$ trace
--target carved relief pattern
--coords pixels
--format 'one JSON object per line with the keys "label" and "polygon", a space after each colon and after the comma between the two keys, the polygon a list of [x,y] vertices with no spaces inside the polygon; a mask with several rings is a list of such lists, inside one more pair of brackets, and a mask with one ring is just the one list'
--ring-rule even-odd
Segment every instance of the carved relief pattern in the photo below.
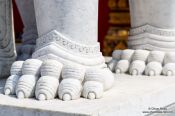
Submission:
{"label": "carved relief pattern", "polygon": [[136,49],[142,49],[153,50],[170,51],[174,51],[175,49],[175,38],[174,40],[175,34],[175,29],[165,29],[159,28],[149,25],[145,25],[137,28],[134,28],[130,30],[130,36],[128,38],[128,44],[129,48]]}
{"label": "carved relief pattern", "polygon": [[130,30],[130,35],[132,36],[133,35],[137,35],[143,33],[147,33],[163,36],[175,36],[175,30],[171,29],[163,29],[149,25],[145,25],[137,28],[134,28]]}
{"label": "carved relief pattern", "polygon": [[78,53],[88,55],[96,55],[100,53],[100,47],[98,42],[96,45],[83,45],[70,40],[70,39],[67,38],[55,30],[54,30],[52,31],[47,34],[43,36],[38,39],[37,38],[36,50],[40,49],[41,48],[47,44],[48,44],[53,42],[62,47],[68,50],[73,52],[74,53]]}

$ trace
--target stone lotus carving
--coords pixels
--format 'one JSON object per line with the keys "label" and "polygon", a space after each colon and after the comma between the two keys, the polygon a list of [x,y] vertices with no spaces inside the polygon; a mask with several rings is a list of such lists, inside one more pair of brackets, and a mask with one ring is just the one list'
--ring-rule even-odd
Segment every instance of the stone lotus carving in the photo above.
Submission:
{"label": "stone lotus carving", "polygon": [[[24,23],[23,45],[18,52],[21,52],[18,59],[22,59],[25,61],[23,63],[18,61],[13,64],[12,69],[18,70],[22,70],[22,73],[16,76],[12,73],[10,77],[7,81],[5,86],[4,93],[8,95],[16,94],[18,98],[30,98],[35,96],[37,100],[49,100],[58,97],[63,100],[74,100],[80,98],[81,96],[88,99],[97,99],[102,97],[103,93],[112,87],[114,79],[114,76],[105,63],[105,60],[100,51],[100,47],[97,41],[97,30],[98,8],[98,0],[89,0],[85,1],[81,0],[38,0],[32,0],[24,1],[16,0],[21,15]],[[36,17],[33,15],[35,10]],[[25,16],[26,11],[29,15]],[[32,59],[29,59],[31,55],[32,53]],[[11,77],[19,77],[15,78],[11,79]],[[28,6],[25,9],[24,6]],[[29,21],[29,17],[32,19]],[[14,83],[13,85],[8,83]],[[38,39],[35,40],[36,36]],[[33,50],[35,45],[35,50]],[[30,27],[34,29],[28,28]]]}

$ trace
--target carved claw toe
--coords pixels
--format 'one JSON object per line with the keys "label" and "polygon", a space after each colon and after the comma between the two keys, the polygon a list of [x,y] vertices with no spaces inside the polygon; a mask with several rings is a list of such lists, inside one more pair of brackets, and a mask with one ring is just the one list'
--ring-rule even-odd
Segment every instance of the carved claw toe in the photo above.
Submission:
{"label": "carved claw toe", "polygon": [[103,96],[103,92],[111,88],[113,84],[114,80],[114,77],[111,71],[110,70],[105,68],[106,69],[96,69],[90,68],[92,69],[87,69],[85,77],[85,82],[83,86],[83,92],[82,94],[84,98],[91,99],[95,98],[96,99],[101,98]]}
{"label": "carved claw toe", "polygon": [[15,94],[15,90],[17,83],[19,79],[19,76],[15,75],[13,75],[9,77],[6,82],[4,89],[4,94],[7,95],[14,95]]}
{"label": "carved claw toe", "polygon": [[97,99],[96,98],[96,97],[95,93],[91,92],[89,92],[87,98],[91,100]]}
{"label": "carved claw toe", "polygon": [[26,60],[23,64],[22,73],[23,74],[19,79],[16,89],[16,93],[17,97],[20,92],[20,95],[22,91],[25,96],[25,98],[33,97],[34,95],[35,86],[39,76],[40,72],[40,68],[42,64],[43,63],[39,60],[35,59],[30,59]]}
{"label": "carved claw toe", "polygon": [[[76,65],[72,65],[70,66],[64,66],[62,72],[62,76],[63,80],[61,82],[59,87],[59,91],[58,91],[60,99],[65,100],[62,98],[66,96],[64,95],[69,96],[67,95],[71,96],[71,100],[72,100],[80,98],[81,93],[82,89],[82,83],[84,79],[86,69],[83,67]],[[66,98],[67,100],[67,97]]]}
{"label": "carved claw toe", "polygon": [[128,71],[129,67],[130,64],[128,60],[120,60],[117,64],[115,68],[115,72],[118,74],[122,73],[126,73]]}
{"label": "carved claw toe", "polygon": [[54,99],[56,97],[59,84],[59,80],[60,78],[61,72],[63,65],[57,61],[55,60],[48,60],[44,61],[41,67],[41,76],[36,85],[36,87],[35,94],[36,98],[40,100],[40,96],[41,97],[43,98],[43,94],[45,99],[41,99],[44,100]]}
{"label": "carved claw toe", "polygon": [[23,92],[25,94],[25,98],[33,97],[34,96],[34,92],[36,81],[36,77],[32,75],[24,75],[21,77],[20,78],[17,85],[16,90],[16,95],[18,96],[19,93]]}
{"label": "carved claw toe", "polygon": [[133,71],[132,69],[131,75],[135,76],[138,75],[138,72],[135,68]]}
{"label": "carved claw toe", "polygon": [[117,73],[115,74],[121,74],[121,70],[117,68],[115,72]]}
{"label": "carved claw toe", "polygon": [[24,99],[26,97],[24,92],[22,91],[18,91],[16,94],[18,99]]}
{"label": "carved claw toe", "polygon": [[163,68],[163,72],[162,70],[163,75],[168,76],[174,76],[175,74],[175,63],[170,63],[166,64]]}
{"label": "carved claw toe", "polygon": [[148,72],[148,76],[155,76],[155,71],[151,70]]}
{"label": "carved claw toe", "polygon": [[173,72],[171,71],[167,71],[167,76],[173,76]]}
{"label": "carved claw toe", "polygon": [[12,90],[8,88],[4,90],[4,94],[6,95],[10,95],[11,91]]}
{"label": "carved claw toe", "polygon": [[82,89],[82,85],[79,80],[73,79],[63,79],[59,86],[58,94],[60,99],[65,100],[62,98],[66,96],[64,95],[68,96],[65,94],[69,94],[71,96],[71,100],[74,100],[80,98],[81,93]]}
{"label": "carved claw toe", "polygon": [[39,96],[44,94],[45,95],[45,99],[43,100],[47,100],[54,99],[56,97],[59,84],[59,80],[54,77],[46,76],[42,76],[38,81],[36,85],[35,93],[35,97],[39,100],[40,100]]}
{"label": "carved claw toe", "polygon": [[72,100],[71,95],[69,94],[64,94],[62,99],[64,100],[62,101],[68,101]]}
{"label": "carved claw toe", "polygon": [[87,99],[94,99],[92,98],[98,99],[102,97],[103,96],[104,88],[102,83],[95,81],[89,81],[85,82],[85,83],[83,87],[83,89],[82,96]]}
{"label": "carved claw toe", "polygon": [[129,73],[132,75],[142,75],[145,69],[145,62],[140,60],[136,60],[132,62],[129,68]]}
{"label": "carved claw toe", "polygon": [[44,94],[39,94],[38,96],[38,100],[43,101],[47,99],[46,95]]}
{"label": "carved claw toe", "polygon": [[153,62],[149,62],[146,67],[145,72],[146,75],[151,76],[157,76],[161,74],[162,72],[162,64],[160,62],[152,61]]}
{"label": "carved claw toe", "polygon": [[11,69],[11,75],[7,80],[5,85],[4,90],[5,95],[11,95],[9,94],[14,95],[15,93],[15,89],[20,76],[22,75],[22,67],[24,62],[22,61],[17,61],[13,63]]}

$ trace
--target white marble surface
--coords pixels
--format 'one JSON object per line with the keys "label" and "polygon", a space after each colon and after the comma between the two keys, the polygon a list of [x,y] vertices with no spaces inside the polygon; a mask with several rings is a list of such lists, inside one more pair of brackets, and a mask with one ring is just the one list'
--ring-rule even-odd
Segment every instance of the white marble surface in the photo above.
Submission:
{"label": "white marble surface", "polygon": [[174,9],[175,11],[175,1],[173,0],[169,0],[165,2],[164,0],[129,0],[130,3],[131,25],[130,35],[128,39],[128,47],[134,49],[142,49],[153,50],[170,51],[174,51],[175,49],[174,45],[175,41],[174,36],[175,38],[175,21],[174,23],[175,14]]}
{"label": "white marble surface", "polygon": [[97,26],[98,16],[98,0],[43,0],[34,0],[36,18],[37,22],[37,25],[39,36],[45,35],[46,34],[53,30],[55,30],[59,32],[68,38],[78,43],[89,45],[93,45],[97,43],[97,30],[98,24]]}
{"label": "white marble surface", "polygon": [[144,25],[149,24],[156,27],[161,28],[167,29],[168,28],[173,29],[175,28],[175,24],[174,20],[175,16],[175,12],[173,12],[175,9],[174,4],[175,6],[175,1],[173,0],[169,0],[165,2],[164,0],[130,0],[131,19],[131,26],[134,27],[138,27]]}
{"label": "white marble surface", "polygon": [[[48,101],[38,101],[33,99],[29,99],[19,100],[14,97],[11,97],[0,94],[0,116],[7,116],[11,115],[16,116],[22,115],[23,116],[36,116],[40,115],[45,116],[55,116],[59,115],[68,116],[140,116],[144,115],[141,111],[147,111],[149,107],[153,107],[157,108],[161,107],[166,106],[175,102],[175,92],[174,94],[175,86],[175,77],[145,77],[143,76],[133,77],[126,75],[117,75],[114,86],[112,89],[105,93],[103,99],[91,100],[82,99],[65,102],[57,99]],[[0,83],[1,90],[3,90],[3,87],[5,80],[1,80]]]}

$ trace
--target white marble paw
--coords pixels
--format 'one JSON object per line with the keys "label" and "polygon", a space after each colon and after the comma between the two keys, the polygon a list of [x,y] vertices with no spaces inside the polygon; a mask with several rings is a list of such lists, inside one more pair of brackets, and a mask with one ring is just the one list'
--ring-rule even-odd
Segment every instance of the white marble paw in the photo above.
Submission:
{"label": "white marble paw", "polygon": [[53,99],[57,97],[62,100],[66,101],[79,99],[81,96],[88,99],[97,99],[102,97],[103,96],[103,92],[111,88],[113,84],[114,80],[114,77],[112,73],[109,69],[105,68],[99,69],[101,68],[88,68],[78,65],[73,64],[71,65],[64,65],[61,63],[55,60],[48,59],[44,61],[43,61],[36,59],[29,59],[25,61],[18,61],[14,62],[11,68],[11,76],[7,79],[6,84],[4,88],[4,94],[7,95],[16,95],[18,99],[30,98],[34,97],[39,100],[49,100]]}
{"label": "white marble paw", "polygon": [[175,76],[175,59],[174,61],[175,56],[175,52],[171,52],[155,51],[142,50],[138,49],[139,50],[133,50],[128,49],[121,51],[122,50],[118,50],[114,51],[112,60],[108,63],[109,70],[110,69],[117,74],[126,73],[132,75],[139,75],[156,76],[162,75],[167,76]]}

